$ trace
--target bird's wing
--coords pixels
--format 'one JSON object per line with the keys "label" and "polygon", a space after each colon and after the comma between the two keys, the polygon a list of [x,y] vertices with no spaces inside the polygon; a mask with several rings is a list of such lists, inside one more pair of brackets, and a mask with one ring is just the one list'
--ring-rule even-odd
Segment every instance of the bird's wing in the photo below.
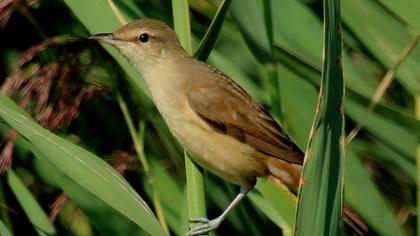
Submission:
{"label": "bird's wing", "polygon": [[189,103],[193,110],[215,130],[226,134],[242,142],[267,155],[279,158],[291,163],[303,164],[303,157],[302,153],[299,149],[273,119],[266,113],[238,86],[229,80],[227,81],[216,80],[203,86],[192,88],[187,92],[187,96]]}

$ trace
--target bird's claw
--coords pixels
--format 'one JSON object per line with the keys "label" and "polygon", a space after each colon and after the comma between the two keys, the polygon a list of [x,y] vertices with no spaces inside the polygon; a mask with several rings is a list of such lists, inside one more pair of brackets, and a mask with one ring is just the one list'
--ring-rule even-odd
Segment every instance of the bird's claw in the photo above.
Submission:
{"label": "bird's claw", "polygon": [[206,219],[208,218],[194,218],[189,220],[191,221],[189,222],[196,223],[206,223],[203,225],[198,226],[186,233],[186,236],[193,236],[205,234],[217,228],[220,224],[220,220],[216,218],[217,219],[211,220]]}

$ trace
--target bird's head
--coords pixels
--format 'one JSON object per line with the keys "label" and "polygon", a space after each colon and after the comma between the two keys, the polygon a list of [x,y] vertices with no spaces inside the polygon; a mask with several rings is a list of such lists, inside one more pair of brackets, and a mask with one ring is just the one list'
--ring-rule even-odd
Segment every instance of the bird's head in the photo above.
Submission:
{"label": "bird's head", "polygon": [[146,67],[155,65],[163,61],[170,54],[182,52],[183,50],[174,31],[164,23],[158,20],[148,19],[141,19],[143,20],[138,20],[125,25],[113,33],[108,33],[96,34],[90,37],[90,39],[105,43],[111,44],[121,52],[130,62],[133,65],[139,69]]}

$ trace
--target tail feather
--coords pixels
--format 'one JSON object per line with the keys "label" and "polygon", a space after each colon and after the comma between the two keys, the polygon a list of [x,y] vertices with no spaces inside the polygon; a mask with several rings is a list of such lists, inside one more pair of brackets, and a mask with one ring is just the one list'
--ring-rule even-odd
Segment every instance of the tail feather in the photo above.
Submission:
{"label": "tail feather", "polygon": [[369,233],[369,228],[359,217],[350,207],[345,204],[344,206],[343,213],[343,219],[345,223],[351,227],[354,231],[360,235],[368,235]]}

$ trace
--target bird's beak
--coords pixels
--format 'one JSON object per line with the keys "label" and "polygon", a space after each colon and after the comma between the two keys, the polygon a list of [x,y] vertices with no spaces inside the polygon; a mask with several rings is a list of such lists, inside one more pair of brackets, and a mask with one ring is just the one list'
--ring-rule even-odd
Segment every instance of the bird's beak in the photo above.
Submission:
{"label": "bird's beak", "polygon": [[113,33],[99,33],[101,34],[96,34],[88,38],[91,40],[97,41],[110,44],[113,45],[117,44],[120,40],[114,37]]}

